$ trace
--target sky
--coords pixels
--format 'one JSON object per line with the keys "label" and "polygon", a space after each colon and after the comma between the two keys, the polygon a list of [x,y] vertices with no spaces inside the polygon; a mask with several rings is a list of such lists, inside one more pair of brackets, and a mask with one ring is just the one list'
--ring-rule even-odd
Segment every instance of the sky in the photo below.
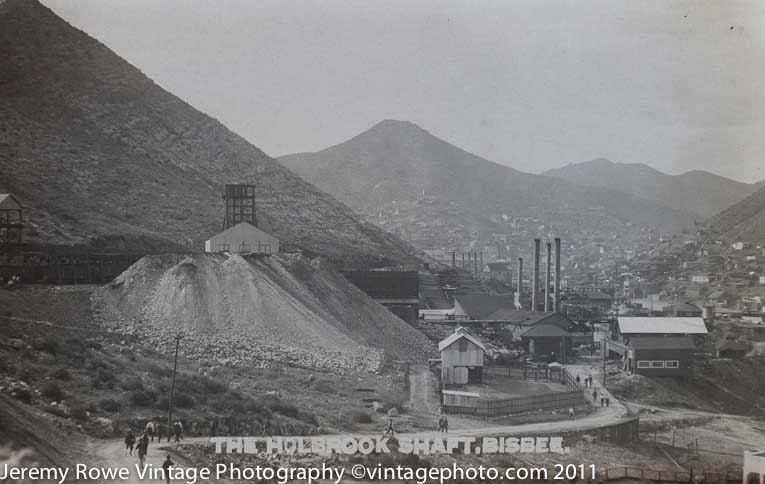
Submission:
{"label": "sky", "polygon": [[220,121],[272,156],[323,149],[351,138],[384,119],[407,120],[460,147],[495,162],[532,173],[601,157],[624,163],[645,163],[669,174],[702,169],[746,182],[765,180],[765,2],[758,0],[323,0],[41,0],[63,18],[105,44],[165,88]]}

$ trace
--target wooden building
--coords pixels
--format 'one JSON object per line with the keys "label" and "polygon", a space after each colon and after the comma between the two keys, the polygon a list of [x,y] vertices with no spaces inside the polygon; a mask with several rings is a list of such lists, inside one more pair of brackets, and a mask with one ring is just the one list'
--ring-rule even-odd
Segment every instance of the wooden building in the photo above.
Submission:
{"label": "wooden building", "polygon": [[470,334],[462,327],[458,327],[451,335],[439,343],[439,351],[441,355],[442,382],[444,386],[461,385],[472,383],[481,383],[483,374],[484,358],[486,349],[480,340]]}
{"label": "wooden building", "polygon": [[6,250],[19,249],[22,242],[23,218],[23,208],[19,201],[11,194],[4,193],[0,193],[0,251],[5,252]]}
{"label": "wooden building", "polygon": [[370,297],[401,319],[410,324],[415,324],[419,316],[419,274],[415,271],[396,271],[375,270],[371,271],[343,271],[344,276],[352,283]]}
{"label": "wooden building", "polygon": [[576,325],[563,314],[552,312],[537,312],[532,314],[538,315],[520,335],[521,340],[524,351],[535,359],[559,362],[565,364],[567,360],[567,355],[571,353],[574,330]]}
{"label": "wooden building", "polygon": [[696,346],[691,336],[670,337],[662,336],[645,336],[630,339],[624,368],[631,373],[649,376],[659,376],[688,377]]}
{"label": "wooden building", "polygon": [[243,254],[274,254],[279,252],[280,246],[280,240],[261,230],[247,222],[241,222],[212,237],[205,242],[205,252],[211,253],[218,252],[227,252]]}

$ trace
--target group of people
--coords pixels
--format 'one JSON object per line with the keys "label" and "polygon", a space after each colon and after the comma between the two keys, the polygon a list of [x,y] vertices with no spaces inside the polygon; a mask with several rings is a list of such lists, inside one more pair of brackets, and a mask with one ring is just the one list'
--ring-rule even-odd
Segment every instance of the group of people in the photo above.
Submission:
{"label": "group of people", "polygon": [[[142,466],[148,452],[149,442],[154,442],[155,434],[159,444],[167,434],[167,442],[171,442],[171,433],[166,433],[163,425],[154,421],[149,421],[138,439],[130,429],[124,439],[126,447],[126,452],[132,456],[134,449],[137,453],[138,458]],[[172,434],[175,438],[177,444],[182,438],[183,427],[181,421],[176,421],[173,425],[173,430]],[[168,462],[170,458],[168,455]]]}
{"label": "group of people", "polygon": [[590,374],[582,380],[578,374],[575,378],[575,380],[577,384],[581,384],[583,380],[585,388],[592,388],[593,384],[593,378]]}

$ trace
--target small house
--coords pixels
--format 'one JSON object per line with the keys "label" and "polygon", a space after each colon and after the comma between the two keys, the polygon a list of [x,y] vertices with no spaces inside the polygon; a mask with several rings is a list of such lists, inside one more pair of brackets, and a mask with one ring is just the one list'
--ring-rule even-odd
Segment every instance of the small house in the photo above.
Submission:
{"label": "small house", "polygon": [[512,281],[513,277],[512,270],[509,263],[505,262],[493,262],[485,264],[482,270],[483,276],[485,278],[493,280],[508,282]]}
{"label": "small house", "polygon": [[718,345],[716,349],[718,359],[719,358],[725,358],[736,359],[745,357],[749,350],[749,346],[743,342],[732,340],[726,340]]}
{"label": "small house", "polygon": [[481,341],[469,333],[462,327],[458,327],[451,335],[439,343],[439,351],[441,356],[442,376],[442,382],[444,386],[478,383],[482,381],[484,358],[486,350]]}

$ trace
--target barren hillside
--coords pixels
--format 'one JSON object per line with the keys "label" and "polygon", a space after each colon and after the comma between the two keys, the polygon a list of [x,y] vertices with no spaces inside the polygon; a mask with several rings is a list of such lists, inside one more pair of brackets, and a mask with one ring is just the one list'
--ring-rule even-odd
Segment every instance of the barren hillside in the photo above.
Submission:
{"label": "barren hillside", "polygon": [[201,243],[221,228],[223,211],[222,188],[225,183],[253,182],[257,185],[258,215],[264,226],[288,245],[323,255],[344,266],[375,266],[414,261],[411,247],[358,218],[349,208],[312,186],[227,128],[166,91],[99,42],[74,28],[35,0],[9,0],[0,5],[0,188],[12,191],[26,207],[30,226],[25,235],[28,240],[52,243],[90,243],[94,238],[120,243],[137,239],[165,241],[163,245],[201,250]]}
{"label": "barren hillside", "polygon": [[726,241],[742,241],[759,242],[765,239],[765,186],[753,194],[718,214],[710,220],[709,227],[713,232]]}
{"label": "barren hillside", "polygon": [[405,323],[350,284],[332,267],[323,267],[319,261],[311,262],[300,256],[257,258],[244,258],[234,255],[146,256],[100,291],[97,299],[105,321],[121,332],[139,334],[159,348],[172,351],[174,337],[179,331],[185,334],[184,346],[198,359],[234,365],[265,366],[288,364],[337,370],[348,368],[375,370],[385,360],[422,361],[434,350],[425,336]]}

